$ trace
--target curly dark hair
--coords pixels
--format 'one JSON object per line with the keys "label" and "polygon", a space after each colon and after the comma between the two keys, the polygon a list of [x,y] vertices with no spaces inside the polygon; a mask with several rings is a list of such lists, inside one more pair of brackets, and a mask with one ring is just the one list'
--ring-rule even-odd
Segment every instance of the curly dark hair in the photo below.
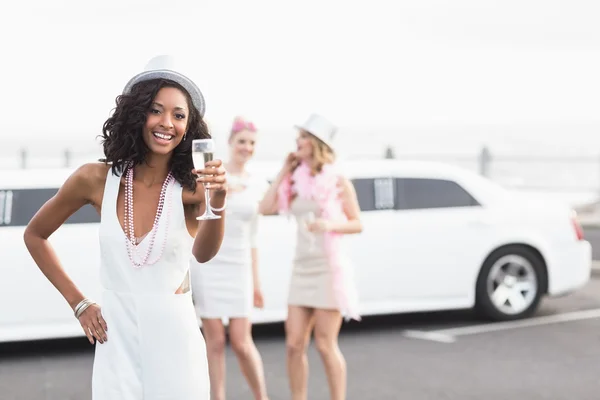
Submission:
{"label": "curly dark hair", "polygon": [[161,88],[168,87],[176,87],[185,94],[189,110],[189,117],[185,138],[174,150],[169,167],[174,177],[178,182],[192,191],[196,190],[196,177],[192,174],[193,164],[191,153],[192,139],[202,139],[211,137],[206,124],[199,112],[193,105],[191,98],[186,90],[176,82],[165,79],[154,79],[137,83],[128,94],[122,94],[116,97],[116,107],[112,115],[105,121],[102,131],[102,144],[105,158],[99,160],[105,163],[112,163],[112,172],[121,175],[130,164],[137,165],[144,163],[149,150],[143,139],[142,132],[147,119],[147,114],[155,97]]}

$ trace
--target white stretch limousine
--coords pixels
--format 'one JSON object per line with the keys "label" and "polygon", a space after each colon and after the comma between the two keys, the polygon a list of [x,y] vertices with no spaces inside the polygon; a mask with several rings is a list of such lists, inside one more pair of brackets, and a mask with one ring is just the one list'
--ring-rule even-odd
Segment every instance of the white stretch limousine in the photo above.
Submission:
{"label": "white stretch limousine", "polygon": [[[525,196],[512,193],[473,173],[443,164],[382,160],[372,162],[344,163],[344,173],[354,181],[362,211],[364,233],[346,237],[346,246],[353,260],[363,315],[475,308],[487,317],[496,320],[523,318],[534,314],[542,295],[561,295],[580,288],[591,278],[591,247],[585,238],[572,210],[565,206],[536,202]],[[83,334],[68,305],[34,264],[23,243],[24,227],[43,202],[54,195],[71,170],[13,170],[0,173],[0,342],[78,336]],[[254,313],[253,320],[258,323],[282,321],[286,315],[287,286],[291,267],[295,221],[283,216],[269,216],[262,219],[259,232],[261,276],[266,308]],[[88,297],[99,300],[99,249],[97,233],[99,217],[92,207],[86,206],[73,216],[50,239],[67,271]],[[278,170],[279,165],[255,164],[256,170],[271,173]]]}

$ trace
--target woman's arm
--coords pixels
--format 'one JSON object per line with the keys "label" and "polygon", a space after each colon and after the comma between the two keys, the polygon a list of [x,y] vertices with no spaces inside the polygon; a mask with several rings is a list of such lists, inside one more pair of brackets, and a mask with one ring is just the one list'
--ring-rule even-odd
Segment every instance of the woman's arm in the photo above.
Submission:
{"label": "woman's arm", "polygon": [[259,204],[259,213],[263,215],[274,215],[278,213],[278,191],[279,187],[283,181],[295,168],[298,162],[295,153],[289,153],[282,168],[266,192]]}
{"label": "woman's arm", "polygon": [[264,304],[261,287],[259,270],[259,266],[258,237],[258,226],[260,215],[255,215],[252,220],[250,224],[250,236],[251,258],[251,263],[253,282],[253,292],[254,306],[258,308],[263,308]]}
{"label": "woman's arm", "polygon": [[224,210],[220,211],[214,211],[215,208],[219,209],[225,206],[227,191],[226,187],[227,183],[225,170],[220,159],[205,163],[207,168],[193,172],[201,176],[197,180],[203,185],[198,185],[198,189],[194,196],[200,196],[197,216],[203,215],[206,205],[204,199],[204,185],[208,184],[211,191],[210,200],[214,213],[222,217],[219,219],[198,221],[198,226],[192,249],[192,254],[199,263],[205,263],[211,260],[218,252],[221,246],[224,234],[224,225],[225,215]]}
{"label": "woman's arm", "polygon": [[340,178],[341,192],[341,198],[347,221],[343,222],[333,222],[330,228],[331,231],[344,234],[354,234],[361,233],[363,229],[361,220],[360,219],[360,208],[355,189],[351,181],[344,177]]}
{"label": "woman's arm", "polygon": [[259,262],[258,248],[256,247],[252,247],[251,250],[251,261],[252,269],[253,283],[254,291],[260,291],[261,287],[260,281],[259,266],[258,268]]}
{"label": "woman's arm", "polygon": [[[102,170],[106,173],[106,167],[100,164],[86,164],[73,173],[65,182],[55,195],[43,205],[30,221],[24,232],[24,242],[30,254],[41,271],[61,294],[73,310],[85,297],[66,273],[48,239],[69,217],[86,204],[92,204],[99,209],[102,200],[98,201],[98,178]],[[93,345],[93,336],[102,343],[106,338],[106,325],[102,317],[98,318],[100,308],[92,304],[80,317],[80,322],[89,340]]]}
{"label": "woman's arm", "polygon": [[274,215],[278,213],[278,191],[279,187],[288,174],[288,171],[282,170],[276,177],[273,181],[259,204],[259,213],[263,215]]}
{"label": "woman's arm", "polygon": [[322,232],[329,231],[344,234],[354,234],[361,233],[363,229],[361,220],[360,219],[360,209],[355,189],[351,181],[346,178],[341,178],[339,183],[341,191],[340,195],[343,206],[343,210],[347,219],[346,221],[329,221],[321,219],[314,222],[308,227],[311,232]]}

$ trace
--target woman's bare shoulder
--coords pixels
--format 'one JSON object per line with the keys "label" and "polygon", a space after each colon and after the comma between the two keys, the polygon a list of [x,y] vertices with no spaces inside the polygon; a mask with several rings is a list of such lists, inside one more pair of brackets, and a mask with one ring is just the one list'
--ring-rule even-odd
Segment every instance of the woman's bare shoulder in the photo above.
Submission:
{"label": "woman's bare shoulder", "polygon": [[71,180],[78,184],[80,184],[89,188],[94,188],[103,187],[107,177],[108,172],[112,165],[99,162],[94,162],[92,163],[87,163],[82,165],[75,170],[69,178]]}
{"label": "woman's bare shoulder", "polygon": [[101,208],[107,176],[112,165],[101,162],[85,163],[75,170],[65,183],[62,189],[76,198],[84,198],[86,203],[94,205],[97,209]]}
{"label": "woman's bare shoulder", "polygon": [[353,197],[356,197],[356,193],[354,185],[352,181],[347,177],[343,175],[339,175],[337,183],[337,190],[342,199],[346,199],[347,200]]}

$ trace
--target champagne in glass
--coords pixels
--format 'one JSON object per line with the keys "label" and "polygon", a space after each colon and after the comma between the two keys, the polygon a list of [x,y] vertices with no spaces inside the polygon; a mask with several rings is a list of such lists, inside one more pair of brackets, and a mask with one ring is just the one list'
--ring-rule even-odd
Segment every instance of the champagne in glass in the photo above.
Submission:
{"label": "champagne in glass", "polygon": [[[206,163],[213,160],[215,145],[214,141],[211,139],[196,139],[192,141],[192,157],[195,170],[196,169],[204,169]],[[220,219],[221,216],[214,214],[210,206],[210,200],[209,183],[204,183],[205,191],[205,199],[206,205],[204,214],[196,218],[198,220],[203,220]]]}
{"label": "champagne in glass", "polygon": [[[304,221],[307,227],[311,224],[316,221],[315,213],[310,211],[306,213]],[[309,253],[313,253],[315,249],[315,240],[316,242],[315,234],[311,232],[309,232],[309,247],[308,251]]]}

